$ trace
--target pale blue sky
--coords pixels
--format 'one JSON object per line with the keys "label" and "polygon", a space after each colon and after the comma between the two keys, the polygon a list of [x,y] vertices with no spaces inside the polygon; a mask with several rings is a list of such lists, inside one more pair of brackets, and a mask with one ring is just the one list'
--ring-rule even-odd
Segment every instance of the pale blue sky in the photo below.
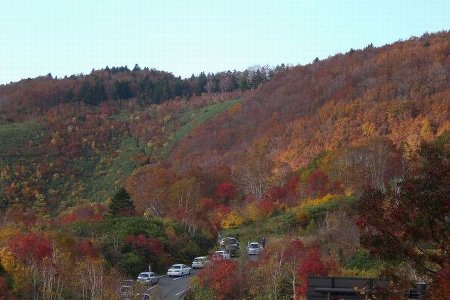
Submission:
{"label": "pale blue sky", "polygon": [[128,65],[130,69],[136,64],[171,72],[177,76],[187,77],[194,73],[224,71],[230,69],[242,70],[252,65],[307,64],[316,57],[323,58],[354,48],[362,48],[371,43],[378,46],[426,33],[450,29],[450,1],[446,0],[291,0],[133,0],[40,0],[0,0],[0,84],[50,73],[59,76],[90,72],[92,68],[99,69],[108,66]]}

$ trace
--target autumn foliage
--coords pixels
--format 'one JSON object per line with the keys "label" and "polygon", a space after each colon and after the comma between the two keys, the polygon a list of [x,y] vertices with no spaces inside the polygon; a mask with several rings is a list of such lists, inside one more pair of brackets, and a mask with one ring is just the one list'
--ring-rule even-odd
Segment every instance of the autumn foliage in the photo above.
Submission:
{"label": "autumn foliage", "polygon": [[52,255],[52,248],[50,240],[43,234],[39,233],[30,233],[26,234],[18,235],[11,239],[7,242],[7,246],[10,252],[14,254],[18,259],[25,263],[42,262],[43,259]]}
{"label": "autumn foliage", "polygon": [[141,251],[149,252],[150,255],[159,256],[163,254],[163,247],[161,243],[158,239],[150,237],[146,237],[145,235],[141,234],[140,235],[134,236],[128,236],[126,239],[126,243],[133,247],[133,248],[138,249]]}
{"label": "autumn foliage", "polygon": [[297,294],[304,298],[307,293],[308,276],[323,276],[328,275],[327,267],[322,260],[320,250],[320,248],[316,246],[307,249],[305,256],[301,262],[297,270],[297,275],[301,284],[299,286],[297,289]]}
{"label": "autumn foliage", "polygon": [[198,274],[200,286],[210,289],[214,292],[214,299],[238,299],[243,293],[243,278],[238,267],[238,263],[233,260],[217,260],[212,262],[203,270]]}
{"label": "autumn foliage", "polygon": [[[158,70],[121,67],[104,69],[60,79],[49,76],[26,80],[0,87],[0,292],[17,298],[28,292],[35,298],[61,297],[111,298],[120,279],[136,275],[150,264],[160,273],[174,262],[186,262],[213,249],[218,235],[224,231],[251,240],[267,236],[280,243],[267,245],[258,262],[219,261],[200,272],[198,284],[218,299],[258,298],[263,292],[269,299],[300,298],[305,296],[308,275],[324,275],[341,271],[347,274],[381,274],[384,262],[408,264],[409,271],[395,265],[401,275],[419,274],[431,283],[431,293],[439,298],[438,284],[447,292],[449,237],[448,135],[450,115],[448,73],[450,66],[449,32],[439,32],[376,48],[372,46],[293,67],[262,68],[197,75],[185,80]],[[73,269],[81,281],[74,283],[68,271]],[[368,248],[367,257],[357,255]],[[335,258],[333,267],[325,262]]]}

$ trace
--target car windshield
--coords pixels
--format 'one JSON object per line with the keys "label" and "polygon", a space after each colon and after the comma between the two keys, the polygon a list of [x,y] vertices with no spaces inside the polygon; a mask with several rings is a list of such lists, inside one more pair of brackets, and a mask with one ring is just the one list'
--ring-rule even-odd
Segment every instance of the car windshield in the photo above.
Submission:
{"label": "car windshield", "polygon": [[149,274],[147,273],[141,273],[141,275],[140,273],[138,277],[149,277]]}
{"label": "car windshield", "polygon": [[229,237],[227,237],[223,239],[223,242],[227,244],[237,244],[237,240],[235,238]]}
{"label": "car windshield", "polygon": [[172,269],[181,269],[181,266],[179,265],[175,265],[170,268]]}
{"label": "car windshield", "polygon": [[196,258],[195,257],[194,262],[201,262],[205,259],[201,258]]}
{"label": "car windshield", "polygon": [[259,248],[259,245],[255,243],[251,243],[250,246],[250,248]]}

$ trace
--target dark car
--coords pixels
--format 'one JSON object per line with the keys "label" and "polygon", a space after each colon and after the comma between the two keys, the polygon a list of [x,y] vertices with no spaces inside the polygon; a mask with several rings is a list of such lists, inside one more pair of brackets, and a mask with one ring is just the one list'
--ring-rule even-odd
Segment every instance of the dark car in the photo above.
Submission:
{"label": "dark car", "polygon": [[221,239],[220,244],[221,247],[227,247],[234,246],[238,248],[239,248],[239,243],[237,239],[233,237],[225,237]]}
{"label": "dark car", "polygon": [[229,251],[231,257],[235,257],[239,255],[239,247],[235,245],[230,245],[232,246],[228,246],[227,248]]}

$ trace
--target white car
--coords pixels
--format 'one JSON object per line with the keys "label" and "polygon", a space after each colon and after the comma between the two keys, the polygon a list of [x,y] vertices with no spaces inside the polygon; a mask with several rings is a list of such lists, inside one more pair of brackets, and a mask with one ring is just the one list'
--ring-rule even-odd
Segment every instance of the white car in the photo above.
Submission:
{"label": "white car", "polygon": [[183,276],[191,273],[191,268],[188,266],[184,264],[173,264],[168,270],[167,274],[169,277],[174,276]]}
{"label": "white car", "polygon": [[207,262],[207,257],[203,256],[199,257],[197,257],[193,260],[192,264],[192,268],[195,269],[199,268],[203,268]]}
{"label": "white car", "polygon": [[213,253],[213,258],[219,258],[224,259],[226,260],[231,258],[230,253],[224,250],[217,250],[219,251],[215,251],[214,255]]}
{"label": "white car", "polygon": [[256,242],[251,242],[250,244],[249,242],[247,249],[248,247],[248,255],[259,255],[261,252],[262,247]]}
{"label": "white car", "polygon": [[159,277],[153,272],[142,272],[138,275],[137,280],[137,281],[142,283],[149,284],[155,284],[159,282]]}

